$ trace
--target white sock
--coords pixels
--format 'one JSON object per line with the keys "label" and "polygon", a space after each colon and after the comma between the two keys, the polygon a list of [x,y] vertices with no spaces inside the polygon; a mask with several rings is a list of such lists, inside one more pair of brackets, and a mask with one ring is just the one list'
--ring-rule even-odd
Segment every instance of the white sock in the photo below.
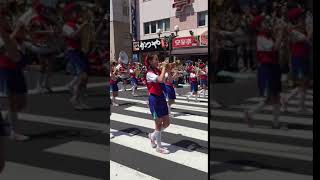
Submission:
{"label": "white sock", "polygon": [[18,116],[17,112],[9,111],[8,111],[6,115],[6,119],[7,123],[9,123],[11,127],[10,126],[11,130],[12,132],[13,130],[13,128],[14,124],[18,118]]}
{"label": "white sock", "polygon": [[136,94],[136,86],[131,87],[133,88],[132,91],[133,94]]}
{"label": "white sock", "polygon": [[280,111],[281,105],[279,104],[274,104],[273,107],[273,122],[275,125],[279,125],[279,121]]}
{"label": "white sock", "polygon": [[161,131],[155,131],[153,134],[152,140],[153,139],[155,139],[158,147],[162,147],[161,142]]}
{"label": "white sock", "polygon": [[112,97],[112,104],[115,104],[116,103],[116,99],[113,95]]}
{"label": "white sock", "polygon": [[40,73],[37,85],[37,88],[42,88],[43,86],[42,87],[44,79],[44,74],[42,73]]}
{"label": "white sock", "polygon": [[49,84],[49,77],[48,73],[44,73],[43,76],[43,80],[41,86],[46,88],[50,87]]}
{"label": "white sock", "polygon": [[73,87],[78,80],[80,78],[78,76],[74,76],[74,78],[69,82],[70,83],[66,86]]}
{"label": "white sock", "polygon": [[81,89],[79,88],[82,88],[78,85],[76,85],[73,89],[73,98],[72,96],[73,99],[78,101],[80,96],[80,95],[81,91],[80,93]]}

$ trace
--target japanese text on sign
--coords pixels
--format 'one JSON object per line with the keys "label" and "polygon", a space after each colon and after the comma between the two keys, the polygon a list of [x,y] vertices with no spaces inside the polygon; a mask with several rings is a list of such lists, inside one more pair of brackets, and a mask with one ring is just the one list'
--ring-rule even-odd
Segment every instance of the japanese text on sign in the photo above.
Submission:
{"label": "japanese text on sign", "polygon": [[142,41],[140,45],[140,49],[142,50],[151,49],[151,48],[156,49],[161,45],[161,43],[159,39],[157,39],[153,41],[144,42]]}
{"label": "japanese text on sign", "polygon": [[195,40],[196,39],[192,36],[188,37],[175,38],[173,41],[173,48],[179,48],[188,47],[192,47],[199,46],[199,42]]}

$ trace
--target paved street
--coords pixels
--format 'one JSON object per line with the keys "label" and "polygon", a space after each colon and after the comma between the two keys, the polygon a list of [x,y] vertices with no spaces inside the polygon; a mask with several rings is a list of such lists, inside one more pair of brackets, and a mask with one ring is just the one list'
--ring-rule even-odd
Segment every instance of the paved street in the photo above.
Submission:
{"label": "paved street", "polygon": [[[0,178],[1,179],[19,180],[23,179],[68,180],[100,180],[109,178],[109,168],[107,152],[109,151],[108,140],[108,135],[101,132],[107,129],[106,104],[106,82],[104,77],[90,77],[88,88],[88,103],[92,108],[92,110],[84,111],[75,111],[69,102],[70,94],[63,86],[73,78],[62,73],[55,73],[53,77],[53,87],[54,93],[46,94],[35,94],[33,90],[36,83],[35,72],[26,72],[29,89],[28,101],[28,106],[25,111],[19,114],[19,119],[17,123],[18,129],[21,132],[31,136],[31,140],[26,142],[20,142],[8,141],[7,166]],[[1,102],[3,105],[4,98]]]}
{"label": "paved street", "polygon": [[110,157],[111,175],[111,180],[120,180],[127,179],[138,180],[145,179],[152,180],[156,179],[167,180],[177,179],[190,180],[203,180],[208,178],[208,120],[207,116],[208,108],[208,98],[200,98],[200,102],[195,102],[192,98],[189,103],[184,95],[188,92],[189,87],[183,88],[178,88],[178,93],[180,93],[172,110],[174,116],[171,120],[171,124],[164,132],[162,136],[163,144],[169,149],[171,153],[166,155],[160,154],[151,148],[147,133],[153,132],[154,124],[151,115],[146,103],[148,97],[145,88],[138,91],[140,97],[133,97],[130,92],[120,92],[120,96],[118,99],[119,107],[112,107],[111,124],[111,131],[115,136],[111,141]]}
{"label": "paved street", "polygon": [[[289,101],[288,112],[282,112],[280,119],[283,127],[279,130],[271,128],[272,119],[272,111],[271,106],[266,106],[262,112],[254,116],[254,128],[248,128],[244,120],[244,111],[255,106],[262,99],[257,97],[256,90],[254,86],[255,79],[231,84],[217,84],[216,87],[211,89],[214,94],[213,98],[220,103],[226,98],[226,103],[211,110],[210,131],[210,151],[213,155],[210,161],[210,168],[211,172],[210,179],[219,180],[250,179],[269,180],[271,179],[276,180],[287,179],[302,180],[313,179],[313,113],[306,115],[297,114],[298,102],[298,97],[294,97]],[[311,113],[313,108],[313,91],[311,88],[308,92],[306,103]],[[289,95],[293,89],[284,91]],[[236,91],[237,97],[232,94]],[[232,103],[232,97],[235,98]]]}

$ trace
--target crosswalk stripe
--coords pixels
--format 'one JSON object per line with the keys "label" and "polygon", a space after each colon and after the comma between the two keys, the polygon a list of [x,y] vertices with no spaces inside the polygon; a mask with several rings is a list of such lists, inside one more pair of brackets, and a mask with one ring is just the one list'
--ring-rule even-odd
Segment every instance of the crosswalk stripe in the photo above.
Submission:
{"label": "crosswalk stripe", "polygon": [[[177,119],[185,120],[199,123],[208,124],[208,117],[201,116],[188,114],[183,114],[176,112],[171,111],[171,114],[175,115],[174,118]],[[150,110],[147,108],[135,106],[131,106],[127,108],[125,108],[125,110],[135,112],[147,114],[151,114]]]}
{"label": "crosswalk stripe", "polygon": [[[237,105],[235,106],[230,107],[232,108],[236,108],[247,109],[251,109],[257,106],[255,105]],[[299,108],[295,107],[287,107],[288,112],[290,112],[294,113],[299,112]],[[272,111],[273,109],[274,108],[270,105],[268,105],[264,107],[263,110],[265,110]],[[312,114],[313,114],[313,109],[309,108],[307,108],[308,111]]]}
{"label": "crosswalk stripe", "polygon": [[[259,177],[258,179],[260,180],[281,179],[281,177],[285,177],[287,180],[287,178],[291,180],[313,180],[313,176],[307,175],[298,174],[289,172],[285,172],[280,170],[274,170],[266,169],[255,167],[248,166],[236,165],[228,163],[224,163],[219,165],[223,166],[223,165],[227,167],[231,170],[215,173],[210,176],[210,179],[218,180],[233,179],[234,179],[235,176],[237,179],[257,179],[257,177]],[[241,169],[241,171],[238,170]]]}
{"label": "crosswalk stripe", "polygon": [[116,137],[111,139],[110,141],[117,144],[133,149],[140,151],[144,153],[148,154],[180,164],[195,169],[200,170],[198,171],[208,172],[208,155],[206,154],[195,151],[192,151],[176,146],[165,143],[162,143],[164,147],[167,147],[172,153],[164,155],[161,154],[156,152],[155,150],[151,148],[149,139],[139,136],[131,136],[127,133],[112,129],[110,130],[113,134],[114,133],[118,135]]}
{"label": "crosswalk stripe", "polygon": [[[87,84],[87,88],[93,88],[102,87],[106,87],[107,85],[107,83],[105,82],[101,82],[97,83],[89,83]],[[65,91],[69,89],[65,86],[59,86],[55,87],[52,87],[52,89],[54,92]],[[28,94],[32,95],[33,94],[37,94],[38,92],[38,90],[36,89],[30,89],[32,90],[28,90]]]}
{"label": "crosswalk stripe", "polygon": [[115,180],[122,180],[126,179],[135,180],[160,180],[158,179],[133,169],[120,164],[113,161],[110,161],[110,179]]}
{"label": "crosswalk stripe", "polygon": [[[174,104],[173,103],[172,108],[186,110],[194,111],[198,112],[202,112],[206,113],[208,112],[208,108],[194,107],[196,106],[192,107],[183,105],[176,104]],[[132,102],[134,103],[147,104],[147,102],[142,100],[132,99],[120,97],[118,97],[115,99],[122,101]]]}
{"label": "crosswalk stripe", "polygon": [[229,123],[213,121],[210,124],[210,128],[231,131],[249,133],[256,133],[265,135],[278,136],[289,137],[294,138],[298,138],[308,140],[313,140],[313,133],[309,131],[303,130],[296,130],[280,131],[276,129],[256,128],[249,128],[246,124],[240,123]]}
{"label": "crosswalk stripe", "polygon": [[109,146],[105,145],[98,144],[85,142],[77,141],[71,141],[60,145],[48,148],[44,151],[52,153],[65,155],[79,158],[92,160],[106,162],[110,159],[108,158],[109,152]]}
{"label": "crosswalk stripe", "polygon": [[42,123],[56,125],[64,126],[69,127],[87,129],[101,131],[107,130],[106,129],[108,125],[107,123],[100,123],[81,121],[77,120],[73,120],[65,118],[55,117],[49,116],[39,115],[24,113],[19,113],[19,120],[27,121],[32,122]]}
{"label": "crosswalk stripe", "polygon": [[[202,130],[186,127],[183,126],[172,124],[164,131],[173,134],[179,134],[183,136],[192,138],[204,141],[208,141],[208,132]],[[154,120],[129,116],[116,113],[112,113],[109,120],[114,121],[129,124],[147,128],[152,129],[154,128]]]}
{"label": "crosswalk stripe", "polygon": [[56,180],[103,180],[101,179],[96,178],[80,175],[74,174],[46,169],[22,164],[11,162],[6,162],[6,167],[4,171],[0,174],[0,179],[4,179],[2,180],[9,179],[13,180],[28,179],[32,179],[37,180],[35,179]]}
{"label": "crosswalk stripe", "polygon": [[[176,96],[177,99],[187,100],[187,97],[185,96]],[[198,96],[198,100],[201,101],[208,102],[208,99],[206,98],[199,98]],[[190,100],[194,100],[192,99],[194,98],[190,99]]]}
{"label": "crosswalk stripe", "polygon": [[[220,117],[240,118],[243,118],[241,119],[243,122],[244,118],[244,112],[235,111],[227,110],[213,110],[212,114],[214,119],[218,119]],[[290,116],[279,116],[279,120],[280,122],[289,123],[299,124],[306,125],[313,125],[313,122],[311,118],[307,118]],[[257,114],[252,115],[253,121],[273,121],[273,115],[263,114],[257,113]]]}
{"label": "crosswalk stripe", "polygon": [[175,102],[177,103],[186,104],[195,105],[204,106],[208,106],[208,102],[205,103],[201,102],[189,101],[188,103],[188,101],[176,99]]}
{"label": "crosswalk stripe", "polygon": [[[260,102],[266,98],[255,97],[253,98],[249,98],[248,101],[256,102]],[[290,100],[288,103],[288,105],[299,105],[299,100]],[[312,106],[313,106],[313,101],[305,101],[305,105]]]}
{"label": "crosswalk stripe", "polygon": [[219,148],[244,152],[254,153],[280,157],[284,157],[288,158],[308,161],[312,161],[313,159],[313,151],[312,147],[302,147],[289,145],[285,145],[276,143],[263,142],[246,140],[242,139],[234,138],[235,137],[229,138],[223,137],[211,136],[210,139],[210,146],[219,149]]}

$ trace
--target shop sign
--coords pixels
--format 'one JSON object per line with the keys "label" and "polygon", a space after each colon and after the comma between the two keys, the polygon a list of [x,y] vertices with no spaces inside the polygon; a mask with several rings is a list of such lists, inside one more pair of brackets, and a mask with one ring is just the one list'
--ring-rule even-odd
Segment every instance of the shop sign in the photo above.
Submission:
{"label": "shop sign", "polygon": [[158,51],[162,50],[162,44],[160,39],[147,39],[149,40],[144,40],[140,41],[139,47],[140,51]]}
{"label": "shop sign", "polygon": [[194,0],[174,0],[172,7],[175,8],[176,8],[176,12],[183,12],[186,6],[192,5],[193,1]]}
{"label": "shop sign", "polygon": [[139,51],[140,49],[140,45],[139,41],[134,41],[133,44],[133,49],[134,53],[135,51]]}
{"label": "shop sign", "polygon": [[208,46],[208,31],[204,32],[201,36],[200,34],[200,46]]}
{"label": "shop sign", "polygon": [[199,46],[199,42],[193,37],[195,36],[191,36],[187,37],[184,37],[174,38],[172,43],[172,47],[175,48],[179,48],[194,47]]}

